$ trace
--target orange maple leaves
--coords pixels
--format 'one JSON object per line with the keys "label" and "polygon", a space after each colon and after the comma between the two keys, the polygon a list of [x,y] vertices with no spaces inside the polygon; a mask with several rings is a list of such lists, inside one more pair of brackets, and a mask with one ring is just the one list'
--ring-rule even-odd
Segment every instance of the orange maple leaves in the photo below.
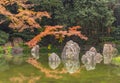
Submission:
{"label": "orange maple leaves", "polygon": [[82,39],[88,40],[87,39],[87,37],[83,36],[85,35],[82,35],[80,31],[76,31],[80,28],[82,28],[80,26],[76,26],[70,27],[67,31],[62,29],[65,27],[57,25],[55,26],[45,26],[45,30],[33,38],[33,39],[26,43],[29,47],[33,47],[34,46],[40,41],[41,41],[42,38],[48,35],[54,35],[56,39],[57,38],[58,39],[62,37],[63,38],[66,36],[70,36],[74,35],[80,37]]}
{"label": "orange maple leaves", "polygon": [[[42,17],[47,16],[45,17],[50,18],[50,16],[48,12],[44,11],[45,12],[39,12],[41,11],[36,12],[32,10],[29,9],[30,6],[32,6],[32,4],[27,4],[25,3],[29,0],[4,0],[0,1],[0,11],[1,9],[0,14],[4,15],[8,18],[10,19],[11,23],[10,22],[9,27],[15,29],[19,31],[22,31],[27,28],[33,29],[34,28],[40,28],[41,26],[34,20],[39,19],[41,20]],[[13,14],[8,10],[6,8],[7,5],[14,4],[14,3],[18,3],[16,4],[21,7],[18,8],[18,12],[17,14]],[[0,23],[3,23],[4,22],[3,19]]]}
{"label": "orange maple leaves", "polygon": [[[45,12],[39,12],[41,11],[36,12],[32,9],[29,8],[32,6],[34,6],[34,4],[30,3],[31,4],[26,4],[28,0],[4,0],[0,1],[0,11],[1,9],[0,14],[1,14],[5,16],[9,19],[10,19],[11,23],[10,21],[9,27],[15,29],[19,31],[23,31],[24,29],[29,28],[32,30],[34,29],[32,28],[40,28],[41,26],[40,27],[39,23],[36,22],[36,19],[40,19],[40,21],[43,16],[44,16],[48,18],[50,18],[50,14],[48,12],[44,11]],[[31,47],[35,45],[44,37],[48,35],[53,35],[56,37],[54,38],[60,39],[65,37],[66,36],[70,36],[74,35],[80,37],[82,39],[88,40],[87,39],[87,37],[83,36],[85,35],[82,35],[80,31],[77,30],[82,27],[78,26],[76,26],[70,27],[67,31],[66,29],[65,31],[63,26],[55,25],[57,26],[45,26],[45,30],[36,36],[31,40],[28,43],[27,41],[27,45]],[[18,13],[16,14],[11,13],[9,10],[7,10],[6,6],[9,5],[13,5],[14,3],[18,3],[16,4],[20,7],[18,9]],[[0,23],[2,23],[6,20],[1,20]]]}

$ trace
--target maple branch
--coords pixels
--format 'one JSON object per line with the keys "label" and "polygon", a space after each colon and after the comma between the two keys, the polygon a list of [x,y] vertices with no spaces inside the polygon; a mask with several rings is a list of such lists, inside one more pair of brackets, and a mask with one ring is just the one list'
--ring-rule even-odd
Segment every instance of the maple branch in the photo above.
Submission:
{"label": "maple branch", "polygon": [[26,43],[29,47],[33,47],[34,46],[40,41],[41,41],[42,38],[48,35],[54,35],[56,39],[57,38],[58,39],[62,37],[63,38],[66,36],[70,36],[74,35],[80,37],[82,39],[87,40],[87,37],[83,36],[85,35],[82,35],[80,31],[78,31],[76,30],[82,27],[78,26],[74,26],[68,29],[70,30],[67,31],[61,30],[65,27],[57,25],[55,26],[45,26],[45,30],[36,36],[31,40]]}

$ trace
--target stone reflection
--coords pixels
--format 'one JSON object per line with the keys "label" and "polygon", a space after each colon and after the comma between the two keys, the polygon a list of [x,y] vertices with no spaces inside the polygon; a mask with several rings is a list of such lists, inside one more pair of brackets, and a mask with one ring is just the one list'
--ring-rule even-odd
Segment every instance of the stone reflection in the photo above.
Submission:
{"label": "stone reflection", "polygon": [[94,47],[91,47],[89,51],[88,51],[82,56],[81,60],[84,65],[85,65],[87,71],[88,70],[94,70],[96,65],[96,63],[100,63],[102,60],[102,56],[99,52],[98,54],[96,50]]}
{"label": "stone reflection", "polygon": [[26,60],[26,62],[32,65],[36,68],[40,70],[41,72],[45,73],[45,76],[50,78],[59,79],[63,77],[60,75],[67,73],[67,72],[63,67],[62,70],[51,70],[46,68],[41,65],[42,64],[35,59],[33,58],[28,58],[28,60]]}
{"label": "stone reflection", "polygon": [[104,44],[103,51],[104,60],[104,64],[110,64],[111,62],[113,57],[117,55],[117,51],[118,52],[116,48],[111,45],[113,44]]}
{"label": "stone reflection", "polygon": [[60,65],[61,61],[59,57],[56,53],[52,53],[51,55],[50,53],[49,60],[49,64],[50,68],[55,69]]}
{"label": "stone reflection", "polygon": [[31,50],[31,54],[33,58],[38,59],[39,59],[39,49],[40,49],[39,45],[35,45]]}
{"label": "stone reflection", "polygon": [[64,64],[64,66],[68,73],[69,72],[71,74],[76,72],[80,67],[80,63],[79,60],[66,60]]}

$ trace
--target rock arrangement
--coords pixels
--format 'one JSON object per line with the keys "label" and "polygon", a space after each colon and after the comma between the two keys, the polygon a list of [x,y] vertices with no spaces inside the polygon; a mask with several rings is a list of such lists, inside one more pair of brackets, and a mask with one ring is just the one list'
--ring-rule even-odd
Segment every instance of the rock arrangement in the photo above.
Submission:
{"label": "rock arrangement", "polygon": [[[71,39],[70,41],[68,41],[64,47],[61,57],[61,60],[60,60],[59,56],[57,54],[53,53],[49,56],[49,65],[52,69],[56,69],[59,66],[60,62],[61,61],[63,62],[64,66],[68,73],[73,73],[77,71],[79,69],[80,65],[79,57],[80,49],[79,45],[75,42],[74,43]],[[112,59],[116,54],[117,56],[117,50],[116,48],[111,45],[113,44],[104,44],[103,51],[103,56],[99,53],[97,51],[95,47],[91,47],[88,52],[87,50],[86,53],[82,56],[81,60],[84,65],[86,69],[86,70],[90,71],[88,70],[94,70],[96,66],[97,63],[101,63],[101,62],[104,58],[104,64],[110,64]]]}
{"label": "rock arrangement", "polygon": [[111,45],[113,44],[104,44],[103,51],[104,60],[104,64],[110,64],[112,60],[113,57],[117,55],[117,49],[116,48]]}
{"label": "rock arrangement", "polygon": [[48,59],[49,60],[49,64],[50,68],[55,69],[60,65],[61,61],[59,56],[55,53],[51,53]]}
{"label": "rock arrangement", "polygon": [[96,50],[94,47],[91,47],[89,51],[88,51],[82,56],[81,60],[84,65],[85,65],[86,69],[87,70],[91,70],[95,69],[96,63],[100,63],[102,60],[102,56],[99,52],[98,54]]}
{"label": "rock arrangement", "polygon": [[33,58],[38,59],[39,59],[39,49],[40,49],[39,45],[35,45],[31,50],[31,54]]}
{"label": "rock arrangement", "polygon": [[[68,41],[64,47],[63,51],[62,52],[61,57],[60,57],[55,53],[51,53],[49,57],[48,58],[49,63],[48,61],[48,63],[51,69],[55,69],[59,66],[62,61],[65,68],[68,73],[73,73],[77,71],[78,69],[79,71],[80,65],[79,56],[80,52],[80,48],[78,44],[75,42],[71,40],[69,41]],[[82,55],[81,61],[84,65],[87,71],[88,70],[94,70],[96,66],[97,63],[101,63],[101,61],[104,60],[103,62],[105,63],[103,64],[111,64],[112,60],[117,54],[118,50],[111,44],[104,44],[103,49],[103,53],[102,51],[103,56],[99,53],[97,51],[95,47],[91,47],[88,51],[87,50],[83,56]],[[10,49],[13,49],[9,52],[14,56],[21,55],[23,54],[23,49],[21,47],[15,46]],[[38,59],[39,59],[39,49],[40,49],[39,45],[35,45],[31,50],[31,54],[32,56],[35,60]],[[19,60],[17,60],[18,58],[19,57],[15,57],[15,62]],[[8,46],[9,44],[10,43],[5,44]]]}

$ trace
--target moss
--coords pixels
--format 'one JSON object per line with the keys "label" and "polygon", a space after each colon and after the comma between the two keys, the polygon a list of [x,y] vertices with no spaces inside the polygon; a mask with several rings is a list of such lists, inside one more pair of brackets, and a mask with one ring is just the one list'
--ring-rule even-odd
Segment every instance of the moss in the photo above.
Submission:
{"label": "moss", "polygon": [[114,64],[120,66],[120,56],[116,57],[112,59],[112,64]]}

